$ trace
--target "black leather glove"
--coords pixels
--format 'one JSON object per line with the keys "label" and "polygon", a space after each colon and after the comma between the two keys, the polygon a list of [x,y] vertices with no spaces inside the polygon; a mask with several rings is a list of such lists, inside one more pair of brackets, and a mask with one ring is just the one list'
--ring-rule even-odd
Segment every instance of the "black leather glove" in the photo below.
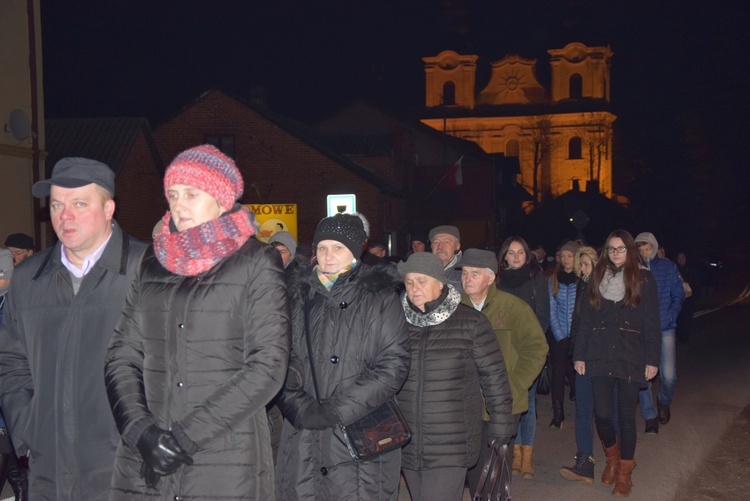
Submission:
{"label": "black leather glove", "polygon": [[137,442],[137,447],[144,461],[145,465],[158,475],[165,476],[174,473],[177,469],[183,465],[193,465],[193,460],[180,446],[174,437],[171,432],[160,428],[155,425],[152,425],[146,429]]}
{"label": "black leather glove", "polygon": [[148,466],[145,462],[142,462],[140,472],[141,476],[145,481],[147,487],[154,489],[157,487],[161,476],[155,473],[153,469]]}
{"label": "black leather glove", "polygon": [[300,428],[310,430],[322,430],[334,426],[338,420],[332,408],[329,404],[320,404],[317,402],[313,402],[307,407],[297,421],[297,428]]}

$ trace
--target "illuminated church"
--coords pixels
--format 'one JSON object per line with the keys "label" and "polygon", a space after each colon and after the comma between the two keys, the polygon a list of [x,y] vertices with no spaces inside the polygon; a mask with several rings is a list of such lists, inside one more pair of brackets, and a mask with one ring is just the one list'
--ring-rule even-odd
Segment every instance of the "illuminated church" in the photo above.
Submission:
{"label": "illuminated church", "polygon": [[421,122],[448,134],[475,142],[488,153],[503,153],[509,157],[518,157],[520,166],[518,182],[538,200],[547,195],[558,196],[576,187],[597,191],[612,198],[612,125],[616,118],[610,111],[610,61],[613,54],[609,47],[589,47],[581,43],[571,43],[563,48],[550,50],[550,89],[545,88],[538,80],[536,74],[536,61],[511,54],[490,64],[489,79],[482,89],[478,85],[477,56],[444,51],[434,57],[425,57],[426,93],[426,115]]}

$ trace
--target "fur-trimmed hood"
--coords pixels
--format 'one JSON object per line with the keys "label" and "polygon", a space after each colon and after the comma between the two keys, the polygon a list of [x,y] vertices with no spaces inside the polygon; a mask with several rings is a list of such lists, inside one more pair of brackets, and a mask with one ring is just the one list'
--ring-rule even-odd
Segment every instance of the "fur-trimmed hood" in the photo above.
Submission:
{"label": "fur-trimmed hood", "polygon": [[[340,287],[342,283],[354,283],[355,287],[369,293],[390,292],[397,292],[399,287],[403,280],[394,266],[390,265],[378,265],[372,266],[359,262],[356,267],[341,275],[334,286],[334,290]],[[291,301],[302,299],[305,294],[309,295],[311,290],[317,287],[322,287],[317,277],[313,266],[299,266],[287,279],[288,294]]]}

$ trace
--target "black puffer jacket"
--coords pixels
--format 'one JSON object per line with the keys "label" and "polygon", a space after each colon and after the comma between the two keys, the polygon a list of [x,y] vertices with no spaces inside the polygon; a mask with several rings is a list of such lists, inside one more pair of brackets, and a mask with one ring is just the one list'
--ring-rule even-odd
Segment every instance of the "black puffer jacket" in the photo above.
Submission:
{"label": "black puffer jacket", "polygon": [[489,435],[508,443],[514,432],[514,421],[512,417],[512,396],[500,347],[489,320],[481,313],[460,303],[460,294],[449,285],[441,298],[428,305],[424,313],[415,310],[403,295],[402,306],[409,322],[412,363],[409,375],[399,395],[399,404],[412,431],[412,441],[402,450],[402,468],[417,470],[450,467],[470,467],[476,464],[481,446],[482,422],[482,393],[485,397],[487,409],[490,414]]}
{"label": "black puffer jacket", "polygon": [[[396,499],[400,472],[400,450],[390,452],[373,461],[353,463],[346,447],[340,438],[335,423],[347,425],[363,417],[395,395],[408,374],[410,361],[407,328],[395,289],[400,279],[390,265],[371,267],[362,263],[339,277],[329,292],[321,283],[313,269],[303,267],[292,277],[289,288],[293,321],[292,359],[285,387],[277,402],[285,418],[276,472],[277,500],[315,499],[328,501],[337,499],[356,500]],[[329,402],[334,415],[329,426],[321,430],[297,428],[300,416],[317,404],[305,337],[305,301],[309,306],[309,331],[313,348],[320,398]]]}
{"label": "black puffer jacket", "polygon": [[[111,342],[106,361],[105,374],[108,394],[116,422],[123,438],[118,450],[112,482],[112,499],[273,499],[273,463],[265,406],[281,388],[287,370],[290,338],[289,310],[283,275],[277,251],[251,237],[236,253],[225,258],[208,271],[193,277],[178,276],[164,269],[150,249],[144,259]],[[147,489],[139,474],[141,458],[135,446],[143,431],[151,424],[181,430],[178,438],[183,446],[197,446],[193,465],[182,467],[174,474],[161,479],[157,490]]]}
{"label": "black puffer jacket", "polygon": [[582,361],[586,363],[586,374],[591,377],[607,376],[636,381],[645,382],[645,365],[660,366],[661,338],[659,307],[654,276],[648,270],[641,270],[641,295],[640,304],[634,308],[626,307],[621,300],[616,302],[602,298],[602,309],[596,310],[590,305],[589,296],[592,284],[584,289],[584,295],[579,303],[580,313],[573,356],[573,361]]}

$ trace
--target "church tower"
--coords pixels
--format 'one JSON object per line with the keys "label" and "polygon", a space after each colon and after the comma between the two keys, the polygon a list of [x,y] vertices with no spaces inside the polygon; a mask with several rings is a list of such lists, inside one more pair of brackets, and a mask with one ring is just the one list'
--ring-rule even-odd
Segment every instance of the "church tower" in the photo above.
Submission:
{"label": "church tower", "polygon": [[552,81],[552,104],[569,99],[580,99],[585,98],[610,100],[610,60],[612,56],[612,52],[609,47],[588,47],[580,43],[570,43],[565,48],[549,50]]}
{"label": "church tower", "polygon": [[473,109],[475,105],[475,83],[476,63],[478,56],[474,55],[460,55],[453,51],[445,51],[434,57],[427,57],[423,58],[425,65],[426,87],[426,104],[427,108],[441,106],[458,106]]}

